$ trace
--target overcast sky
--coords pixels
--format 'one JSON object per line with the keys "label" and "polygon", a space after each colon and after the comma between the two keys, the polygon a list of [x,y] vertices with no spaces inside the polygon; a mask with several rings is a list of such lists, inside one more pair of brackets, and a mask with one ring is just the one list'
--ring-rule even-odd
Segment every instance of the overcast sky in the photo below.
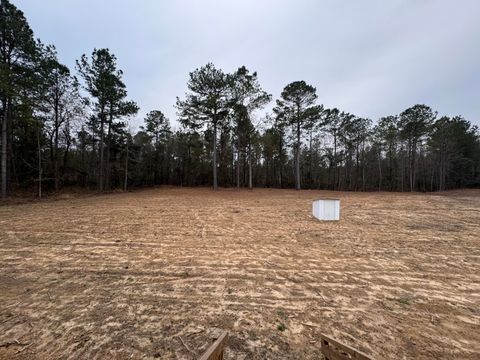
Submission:
{"label": "overcast sky", "polygon": [[245,0],[231,1],[195,0],[131,1],[67,0],[12,0],[25,14],[36,36],[45,43],[57,46],[61,61],[71,68],[83,53],[90,54],[93,48],[108,47],[117,57],[131,99],[139,104],[141,110],[134,122],[138,127],[145,113],[154,109],[162,110],[175,124],[175,98],[185,93],[189,72],[210,61],[228,73],[242,65],[257,71],[262,85],[276,98],[287,83],[302,79],[316,87],[320,103],[375,120],[382,116],[396,114],[415,103],[425,103],[443,115],[462,115],[472,122],[480,125],[480,0],[349,0],[313,1]]}

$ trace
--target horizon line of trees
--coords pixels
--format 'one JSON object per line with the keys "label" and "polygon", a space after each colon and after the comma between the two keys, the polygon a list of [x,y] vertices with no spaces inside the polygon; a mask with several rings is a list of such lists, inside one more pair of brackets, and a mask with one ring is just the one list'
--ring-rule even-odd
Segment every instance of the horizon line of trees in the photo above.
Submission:
{"label": "horizon line of trees", "polygon": [[107,49],[94,49],[90,56],[82,55],[76,63],[75,74],[59,61],[55,47],[36,40],[22,12],[8,1],[2,0],[0,7],[0,136],[0,178],[2,199],[16,189],[34,189],[40,198],[44,192],[72,185],[102,190],[167,184],[181,186],[267,187],[370,191],[431,191],[480,186],[480,137],[478,128],[462,117],[441,117],[427,105],[417,104],[396,115],[383,117],[376,122],[334,108],[330,109],[319,103],[315,87],[303,81],[295,81],[285,86],[271,113],[261,116],[260,112],[273,98],[259,83],[257,74],[242,66],[232,73],[226,73],[209,63],[191,72],[187,83],[188,91],[182,98],[177,98],[176,106],[180,128],[173,130],[167,117],[159,109],[152,110],[146,115],[143,126],[135,133],[129,130],[128,122],[139,110],[138,104],[128,98],[122,70],[118,68],[116,56]]}

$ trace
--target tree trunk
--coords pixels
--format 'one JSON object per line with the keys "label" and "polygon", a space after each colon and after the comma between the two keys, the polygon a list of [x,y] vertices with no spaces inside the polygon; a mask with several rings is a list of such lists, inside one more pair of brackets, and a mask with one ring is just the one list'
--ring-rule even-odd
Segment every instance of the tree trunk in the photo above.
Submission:
{"label": "tree trunk", "polygon": [[401,161],[401,169],[400,173],[401,187],[401,191],[404,192],[405,173],[405,155],[403,150],[403,146],[402,145],[401,154],[402,152]]}
{"label": "tree trunk", "polygon": [[[63,157],[62,174],[62,178],[64,178],[67,168],[68,162],[68,158],[71,144],[70,133],[70,129],[68,124],[67,122],[67,126],[64,132],[64,133],[66,140],[66,145]],[[83,166],[83,158],[82,159],[82,168]],[[82,156],[83,157],[83,153]]]}
{"label": "tree trunk", "polygon": [[237,150],[236,169],[236,185],[239,190],[240,187],[240,143],[239,132],[237,132]]}
{"label": "tree trunk", "polygon": [[235,149],[235,140],[236,139],[232,138],[232,142],[230,145],[232,150],[231,153],[231,159],[229,159],[229,169],[231,170],[229,174],[231,180],[231,184],[232,186],[236,186],[236,168],[235,153],[233,149]]}
{"label": "tree trunk", "polygon": [[9,109],[8,108],[8,100],[3,100],[3,116],[1,130],[1,145],[2,143],[1,152],[1,195],[2,199],[5,199],[7,195],[7,148],[8,150],[7,141],[7,126]]}
{"label": "tree trunk", "polygon": [[125,166],[124,183],[124,191],[127,191],[128,181],[128,157],[129,155],[128,140],[127,138],[126,149],[126,153]]}
{"label": "tree trunk", "polygon": [[213,189],[216,190],[218,189],[217,174],[217,156],[216,152],[217,144],[217,124],[216,119],[214,119],[213,124]]}
{"label": "tree trunk", "polygon": [[312,159],[313,157],[312,142],[313,130],[311,130],[309,136],[309,181],[309,188],[312,189],[314,183],[313,174],[313,163]]}
{"label": "tree trunk", "polygon": [[37,141],[38,161],[38,197],[42,199],[42,176],[43,168],[42,170],[41,152],[40,133],[40,124],[37,124]]}
{"label": "tree trunk", "polygon": [[[393,169],[393,153],[392,146],[390,143],[389,148],[389,156],[388,154],[389,159],[388,161],[389,167],[388,172],[389,170],[389,176],[390,188],[391,192],[394,188]],[[395,180],[395,185],[397,185],[397,183]]]}
{"label": "tree trunk", "polygon": [[58,129],[55,130],[54,149],[54,182],[55,190],[58,191],[59,189],[59,168],[58,149]]}
{"label": "tree trunk", "polygon": [[113,121],[113,111],[112,104],[110,104],[110,108],[108,124],[107,137],[107,143],[106,160],[106,164],[105,183],[105,187],[107,190],[111,190],[111,171],[110,167],[111,147],[111,129]]}
{"label": "tree trunk", "polygon": [[159,133],[160,132],[156,131],[155,136],[155,150],[154,169],[154,185],[159,185],[159,170],[158,172],[160,162],[159,149]]}
{"label": "tree trunk", "polygon": [[410,191],[413,192],[415,187],[415,165],[416,145],[416,141],[414,140],[411,147],[411,155],[410,174]]}
{"label": "tree trunk", "polygon": [[279,182],[280,188],[283,188],[283,146],[283,134],[280,135],[279,144],[279,159],[280,163],[279,170]]}
{"label": "tree trunk", "polygon": [[249,176],[248,185],[250,190],[254,189],[253,188],[252,175],[252,161],[251,148],[251,144],[249,144],[248,147],[248,160],[249,172]]}
{"label": "tree trunk", "polygon": [[[270,163],[269,159],[265,159],[263,165],[263,167],[264,171],[259,173],[258,179],[256,180],[262,180],[262,181],[259,181],[258,183],[263,185],[264,188],[269,188],[270,186]],[[262,179],[262,175],[263,177],[263,181]]]}
{"label": "tree trunk", "polygon": [[296,150],[295,159],[296,157],[295,164],[295,186],[296,190],[300,190],[301,189],[300,178],[300,131],[301,131],[300,127],[300,123],[301,122],[297,121],[297,137]]}
{"label": "tree trunk", "polygon": [[362,142],[362,191],[365,191],[366,189],[366,182],[365,165],[365,144],[366,143]]}
{"label": "tree trunk", "polygon": [[379,178],[379,191],[383,190],[382,189],[382,175],[381,158],[381,149],[379,149],[378,160]]}
{"label": "tree trunk", "polygon": [[100,114],[100,159],[99,180],[99,190],[102,191],[104,190],[104,107],[102,106]]}
{"label": "tree trunk", "polygon": [[430,176],[430,192],[433,192],[433,184],[435,173],[435,169],[432,163],[432,166]]}
{"label": "tree trunk", "polygon": [[[356,154],[355,173],[355,177],[354,190],[356,191],[360,189],[359,183],[360,167],[360,153],[358,148],[357,147]],[[352,176],[353,171],[351,170],[350,175],[352,178],[353,174]],[[353,183],[353,181],[350,182]]]}
{"label": "tree trunk", "polygon": [[334,148],[333,167],[333,189],[335,192],[336,188],[337,168],[337,138],[335,133],[334,136]]}
{"label": "tree trunk", "polygon": [[440,178],[439,185],[439,189],[440,191],[444,191],[446,187],[446,183],[447,163],[447,154],[446,145],[442,144],[442,148],[440,156],[440,172],[439,176]]}
{"label": "tree trunk", "polygon": [[58,161],[59,163],[58,154],[58,150],[59,124],[59,117],[58,100],[59,99],[55,98],[54,113],[55,118],[54,139],[54,155],[53,153],[54,161],[54,183],[55,191],[59,191],[59,166]]}

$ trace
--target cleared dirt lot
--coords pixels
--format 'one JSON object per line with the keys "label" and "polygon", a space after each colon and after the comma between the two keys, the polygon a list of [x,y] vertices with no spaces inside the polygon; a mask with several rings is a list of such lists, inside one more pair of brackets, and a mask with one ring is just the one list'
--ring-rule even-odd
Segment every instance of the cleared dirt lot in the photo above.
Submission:
{"label": "cleared dirt lot", "polygon": [[[319,359],[320,355],[319,333],[324,332],[379,359],[478,359],[480,355],[480,190],[460,191],[441,194],[339,193],[317,191],[263,190],[250,191],[163,188],[125,193],[0,206],[0,358],[39,359],[137,359],[170,358],[191,359],[208,346],[223,328],[231,332],[226,359]],[[341,198],[341,221],[333,223],[318,222],[311,217],[311,201],[322,196]]]}

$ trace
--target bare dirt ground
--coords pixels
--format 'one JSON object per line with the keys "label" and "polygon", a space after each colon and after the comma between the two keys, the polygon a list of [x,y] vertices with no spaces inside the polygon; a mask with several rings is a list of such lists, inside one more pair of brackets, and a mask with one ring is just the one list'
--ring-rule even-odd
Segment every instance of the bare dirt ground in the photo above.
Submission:
{"label": "bare dirt ground", "polygon": [[[0,359],[195,359],[223,329],[231,331],[226,359],[321,359],[319,333],[328,334],[379,359],[480,359],[480,190],[460,191],[438,194],[340,193],[318,191],[260,190],[251,191],[161,188],[120,194],[67,198],[62,200],[0,206]],[[311,215],[311,201],[322,196],[341,198],[341,222],[318,222]]]}

